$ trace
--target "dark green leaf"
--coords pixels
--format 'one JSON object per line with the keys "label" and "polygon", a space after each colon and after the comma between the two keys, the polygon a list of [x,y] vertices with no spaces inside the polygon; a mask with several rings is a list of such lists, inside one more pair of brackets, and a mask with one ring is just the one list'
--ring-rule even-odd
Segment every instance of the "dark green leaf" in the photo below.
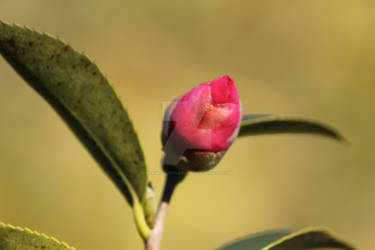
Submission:
{"label": "dark green leaf", "polygon": [[266,232],[254,235],[241,239],[239,239],[233,242],[228,244],[221,248],[218,249],[220,250],[258,250],[263,248],[271,243],[276,241],[285,236],[290,234],[292,232],[286,231],[269,231],[271,232]]}
{"label": "dark green leaf", "polygon": [[301,118],[286,117],[273,115],[244,115],[242,119],[239,136],[258,135],[267,134],[290,133],[309,134],[313,134],[320,135],[328,137],[339,140],[344,140],[344,138],[334,129],[320,122],[312,120]]}
{"label": "dark green leaf", "polygon": [[23,27],[7,24],[0,21],[0,52],[10,64],[25,80],[34,89],[51,105],[66,122],[89,151],[124,194],[128,201],[132,204],[134,199],[143,200],[147,182],[146,169],[143,155],[137,137],[127,113],[113,89],[95,64],[83,54],[78,52],[62,41],[45,34]]}
{"label": "dark green leaf", "polygon": [[74,248],[69,246],[65,243],[59,241],[52,237],[47,236],[31,230],[26,228],[15,227],[10,225],[6,225],[0,222],[0,250],[33,250],[37,249],[54,250],[74,250]]}
{"label": "dark green leaf", "polygon": [[318,248],[330,248],[339,249],[354,250],[354,248],[347,243],[337,238],[331,233],[324,229],[317,228],[315,229],[311,229],[303,230],[293,233],[289,233],[285,231],[268,232],[266,233],[248,237],[247,238],[238,240],[223,247],[219,250],[286,250],[300,250]]}

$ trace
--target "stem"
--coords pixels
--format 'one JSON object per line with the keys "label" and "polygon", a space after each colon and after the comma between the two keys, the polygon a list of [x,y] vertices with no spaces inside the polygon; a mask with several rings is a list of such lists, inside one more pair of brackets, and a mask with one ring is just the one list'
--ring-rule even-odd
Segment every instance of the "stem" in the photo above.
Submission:
{"label": "stem", "polygon": [[151,231],[145,219],[144,211],[142,206],[137,198],[136,196],[133,202],[133,212],[135,221],[137,228],[138,231],[142,238],[145,240],[150,237]]}
{"label": "stem", "polygon": [[145,250],[159,250],[160,248],[161,241],[165,223],[165,221],[169,205],[169,203],[162,201],[159,206],[158,212],[157,213],[156,220],[154,228],[151,232],[151,234],[149,238],[146,242]]}
{"label": "stem", "polygon": [[180,174],[175,172],[173,173],[167,173],[167,175],[162,198],[158,210],[155,221],[155,225],[152,231],[150,236],[145,243],[145,250],[159,250],[160,248],[161,241],[165,223],[167,213],[169,206],[170,201],[174,191],[178,183],[182,180],[180,176],[177,175]]}
{"label": "stem", "polygon": [[145,218],[144,211],[143,207],[135,191],[125,175],[124,175],[122,171],[118,171],[118,173],[125,184],[128,188],[128,190],[132,198],[133,214],[136,226],[139,233],[144,240],[148,239],[151,233],[151,230],[148,225]]}

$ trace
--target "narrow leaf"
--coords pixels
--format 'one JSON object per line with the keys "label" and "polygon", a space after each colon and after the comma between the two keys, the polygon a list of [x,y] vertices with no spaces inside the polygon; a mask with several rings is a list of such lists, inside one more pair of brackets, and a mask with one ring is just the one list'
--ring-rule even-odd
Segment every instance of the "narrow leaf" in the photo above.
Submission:
{"label": "narrow leaf", "polygon": [[293,233],[289,233],[285,231],[273,232],[268,232],[266,233],[248,237],[244,239],[239,240],[229,244],[219,249],[221,250],[288,250],[300,250],[316,248],[330,248],[339,249],[354,250],[354,248],[347,243],[342,240],[337,238],[331,233],[325,229],[316,228],[314,229],[309,229],[303,230]]}
{"label": "narrow leaf", "polygon": [[0,249],[5,250],[33,250],[37,249],[60,250],[74,250],[75,248],[69,246],[65,243],[59,241],[54,238],[31,230],[27,228],[16,227],[11,225],[7,225],[0,222]]}
{"label": "narrow leaf", "polygon": [[333,128],[320,122],[312,120],[301,118],[288,117],[272,115],[244,115],[242,119],[239,135],[240,136],[256,135],[269,134],[289,133],[308,134],[312,134],[324,136],[332,138],[338,140],[344,140],[344,138]]}
{"label": "narrow leaf", "polygon": [[147,181],[145,162],[137,137],[127,113],[108,81],[93,62],[84,55],[60,40],[27,28],[14,25],[10,25],[0,21],[0,52],[10,64],[25,80],[35,90],[55,109],[119,188],[131,205],[134,199],[142,200],[145,192]]}

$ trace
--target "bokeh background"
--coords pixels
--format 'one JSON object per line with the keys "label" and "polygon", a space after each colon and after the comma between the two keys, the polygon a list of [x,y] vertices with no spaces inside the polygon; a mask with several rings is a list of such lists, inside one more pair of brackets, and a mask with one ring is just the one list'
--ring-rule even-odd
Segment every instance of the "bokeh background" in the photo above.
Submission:
{"label": "bokeh background", "polygon": [[[375,31],[375,2],[370,0],[346,1],[335,0],[293,1],[227,1],[221,0],[159,1],[89,0],[76,1],[18,0],[0,0],[0,20],[29,26],[60,37],[90,56],[110,79],[129,112],[138,133],[146,158],[151,179],[159,196],[164,178],[160,171],[161,149],[160,137],[163,104],[171,100],[200,83],[228,74],[233,77],[239,88],[245,113],[272,113],[304,116],[321,120],[338,128],[351,143],[345,145],[320,137],[293,135],[258,136],[238,139],[216,170],[207,174],[191,174],[178,189],[172,202],[162,245],[162,249],[213,249],[236,238],[270,229],[299,229],[309,226],[326,226],[361,249],[373,249],[375,242],[375,160],[374,151]],[[81,250],[124,249],[142,249],[142,243],[136,232],[130,208],[114,186],[59,117],[13,70],[4,60],[0,61],[0,221],[31,228],[63,240]]]}

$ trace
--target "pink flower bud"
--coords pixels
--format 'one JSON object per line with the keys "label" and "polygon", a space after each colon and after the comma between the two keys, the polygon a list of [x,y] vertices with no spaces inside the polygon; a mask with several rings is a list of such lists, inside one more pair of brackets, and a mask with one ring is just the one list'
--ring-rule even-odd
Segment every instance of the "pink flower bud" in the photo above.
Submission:
{"label": "pink flower bud", "polygon": [[[195,157],[199,154],[199,158],[211,159],[219,157],[220,159],[233,142],[238,133],[241,120],[241,106],[237,88],[232,79],[228,76],[223,76],[213,81],[204,83],[193,89],[179,98],[171,104],[166,113],[165,117],[162,137],[164,149],[167,155],[174,155],[176,159],[183,157]],[[209,168],[211,168],[218,163],[218,159],[215,164]],[[200,166],[198,170],[203,169]]]}

